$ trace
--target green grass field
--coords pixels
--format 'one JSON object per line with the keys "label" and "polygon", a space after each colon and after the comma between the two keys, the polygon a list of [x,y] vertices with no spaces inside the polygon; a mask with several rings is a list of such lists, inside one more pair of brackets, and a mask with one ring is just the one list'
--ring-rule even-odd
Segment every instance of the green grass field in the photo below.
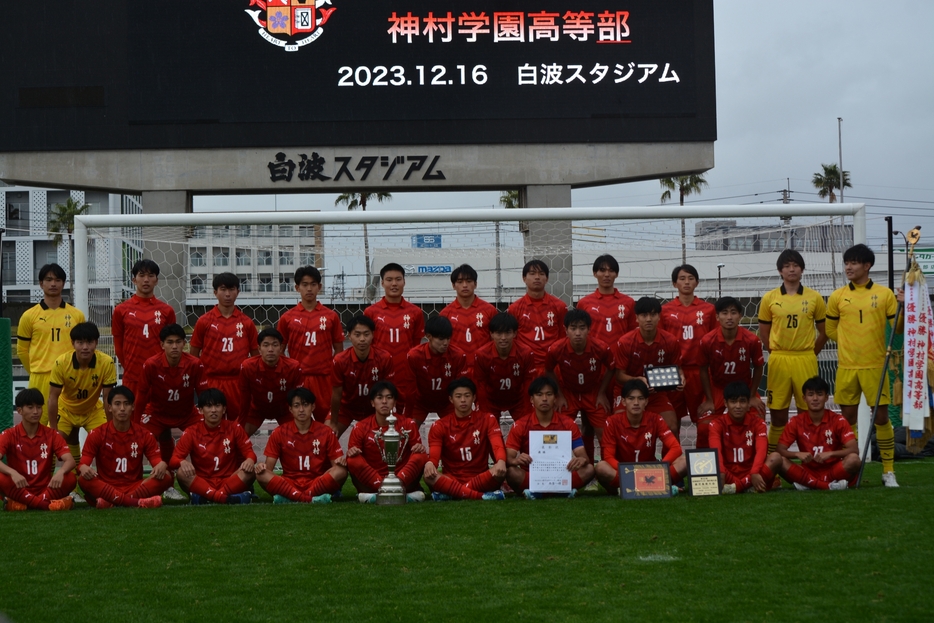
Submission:
{"label": "green grass field", "polygon": [[934,619],[934,604],[927,598],[934,572],[934,460],[898,463],[899,490],[882,488],[878,463],[868,467],[864,489],[840,492],[798,492],[788,489],[768,494],[626,502],[603,495],[533,501],[423,503],[396,507],[361,505],[349,499],[326,506],[172,506],[157,510],[77,510],[66,513],[3,513],[0,524],[4,578],[0,586],[0,610],[13,621],[499,621],[922,621]]}

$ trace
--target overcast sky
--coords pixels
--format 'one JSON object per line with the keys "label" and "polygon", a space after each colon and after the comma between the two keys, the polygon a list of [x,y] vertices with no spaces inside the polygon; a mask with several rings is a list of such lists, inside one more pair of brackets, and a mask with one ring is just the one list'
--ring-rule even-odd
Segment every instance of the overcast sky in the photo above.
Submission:
{"label": "overcast sky", "polygon": [[[896,229],[906,230],[917,224],[927,225],[928,240],[934,247],[934,180],[930,176],[934,138],[934,45],[930,31],[934,23],[934,3],[928,0],[873,2],[866,0],[716,0],[715,7],[718,137],[715,147],[716,165],[706,176],[709,184],[697,204],[744,204],[779,200],[778,190],[790,183],[794,202],[819,202],[810,180],[821,164],[838,162],[838,117],[842,117],[843,163],[855,187],[846,191],[845,200],[864,202],[868,205],[870,245],[878,248],[884,240],[883,215],[894,215]],[[195,210],[260,210],[333,209],[335,194],[195,198]],[[576,206],[658,205],[660,187],[653,181],[574,190],[572,202]],[[370,209],[469,208],[497,206],[498,192],[466,193],[395,193],[393,202]]]}

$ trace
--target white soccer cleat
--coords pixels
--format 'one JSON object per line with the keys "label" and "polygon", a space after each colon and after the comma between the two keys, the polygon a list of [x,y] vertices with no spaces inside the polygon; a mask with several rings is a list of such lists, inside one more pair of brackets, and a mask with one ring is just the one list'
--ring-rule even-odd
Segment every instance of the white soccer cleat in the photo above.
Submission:
{"label": "white soccer cleat", "polygon": [[722,494],[727,495],[736,493],[736,485],[733,483],[723,485]]}
{"label": "white soccer cleat", "polygon": [[889,471],[882,474],[882,481],[885,487],[897,488],[900,486],[897,482],[894,472]]}
{"label": "white soccer cleat", "polygon": [[407,502],[412,503],[419,503],[425,501],[426,497],[423,491],[415,491],[406,495]]}
{"label": "white soccer cleat", "polygon": [[597,480],[593,478],[582,490],[585,492],[596,492],[599,490],[599,486]]}
{"label": "white soccer cleat", "polygon": [[829,484],[829,490],[846,490],[848,487],[848,481],[842,479],[840,480],[834,481]]}
{"label": "white soccer cleat", "polygon": [[368,503],[376,503],[377,494],[373,493],[358,493],[358,501],[365,504]]}
{"label": "white soccer cleat", "polygon": [[[76,492],[72,492],[69,496],[75,504],[86,503],[86,501],[81,495]],[[894,473],[893,475],[893,481],[894,479]]]}
{"label": "white soccer cleat", "polygon": [[799,483],[793,483],[796,490],[801,491],[809,491],[810,489],[806,486]]}
{"label": "white soccer cleat", "polygon": [[164,494],[164,498],[170,500],[174,500],[181,501],[186,500],[186,497],[174,487],[170,487]]}

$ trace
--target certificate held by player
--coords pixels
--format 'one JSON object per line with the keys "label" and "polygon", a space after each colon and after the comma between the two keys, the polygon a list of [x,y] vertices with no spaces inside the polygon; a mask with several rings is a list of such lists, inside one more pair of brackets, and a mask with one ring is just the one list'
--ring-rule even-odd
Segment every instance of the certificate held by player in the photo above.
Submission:
{"label": "certificate held by player", "polygon": [[567,466],[572,458],[571,435],[570,431],[529,431],[529,453],[532,459],[529,469],[529,488],[532,492],[541,493],[570,493],[572,489],[572,473],[568,471]]}

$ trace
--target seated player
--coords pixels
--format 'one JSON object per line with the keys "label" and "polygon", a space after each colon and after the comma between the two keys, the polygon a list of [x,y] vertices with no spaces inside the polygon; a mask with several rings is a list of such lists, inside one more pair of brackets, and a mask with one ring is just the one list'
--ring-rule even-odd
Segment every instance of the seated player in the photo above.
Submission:
{"label": "seated player", "polygon": [[369,396],[371,387],[375,382],[382,380],[391,380],[394,376],[392,357],[388,352],[373,346],[376,325],[372,319],[365,315],[360,314],[351,319],[347,326],[347,333],[352,347],[337,354],[334,359],[334,368],[331,381],[332,387],[330,416],[326,422],[340,438],[352,423],[367,417],[373,412]]}
{"label": "seated player", "polygon": [[177,471],[178,481],[189,494],[193,506],[209,502],[224,504],[248,504],[252,501],[250,488],[255,478],[254,469],[257,458],[248,437],[239,424],[226,418],[226,398],[220,390],[211,387],[198,396],[199,409],[204,420],[185,430],[176,447],[169,466]]}
{"label": "seated player", "polygon": [[[58,511],[71,509],[74,503],[69,494],[77,484],[73,471],[75,463],[67,445],[58,433],[40,423],[44,399],[40,389],[30,388],[19,392],[15,399],[15,407],[22,420],[20,424],[3,432],[0,436],[0,464],[0,491],[6,498],[6,511],[20,511],[29,509]],[[62,460],[62,466],[53,473],[57,458]]]}
{"label": "seated player", "polygon": [[[500,490],[506,475],[506,451],[497,418],[491,414],[474,410],[476,386],[469,378],[461,377],[448,384],[448,394],[454,409],[453,416],[440,419],[432,425],[429,434],[429,444],[430,456],[424,468],[424,480],[432,491],[432,500],[469,499],[502,500],[505,496]],[[493,465],[488,467],[491,457]],[[438,472],[439,465],[443,473]]]}
{"label": "seated player", "polygon": [[489,324],[492,342],[475,353],[472,366],[472,373],[478,387],[477,403],[480,410],[493,413],[498,419],[507,415],[516,421],[530,414],[532,410],[528,395],[528,385],[540,375],[531,351],[516,340],[519,326],[517,319],[509,313],[500,313],[493,317]]}
{"label": "seated player", "polygon": [[[331,502],[331,496],[339,492],[348,475],[345,459],[337,437],[329,426],[314,420],[313,415],[316,400],[314,394],[303,386],[288,391],[287,400],[293,421],[280,424],[271,434],[264,451],[266,459],[255,467],[256,480],[267,492],[271,493],[275,504],[297,502],[322,504]],[[277,462],[281,462],[283,474],[279,477],[273,473]]]}
{"label": "seated player", "polygon": [[[80,484],[88,499],[88,503],[99,509],[111,508],[115,506],[157,508],[162,506],[161,494],[174,484],[174,476],[168,471],[166,462],[161,459],[159,448],[153,435],[142,425],[133,422],[134,396],[131,390],[124,386],[117,386],[107,395],[112,417],[111,421],[91,432],[84,445],[79,466]],[[152,467],[150,477],[143,479],[143,459],[144,455]],[[96,469],[90,466],[96,462]]]}
{"label": "seated player", "polygon": [[[858,453],[858,444],[849,424],[844,417],[826,408],[826,403],[829,397],[829,385],[819,377],[813,377],[803,383],[802,389],[808,410],[791,419],[786,426],[778,443],[777,450],[768,457],[766,465],[769,469],[793,483],[798,490],[812,489],[835,490],[847,489],[849,482],[858,474],[861,462]],[[799,452],[791,452],[788,448],[796,442]],[[798,459],[801,464],[792,463],[792,459]]]}
{"label": "seated player", "polygon": [[651,462],[656,460],[656,442],[661,441],[663,448],[662,461],[667,462],[672,483],[681,482],[687,472],[687,465],[680,443],[659,414],[646,410],[651,395],[647,385],[640,379],[631,379],[622,386],[622,398],[625,411],[616,413],[608,418],[601,443],[601,460],[596,466],[596,477],[609,494],[617,494],[619,487],[619,463]]}
{"label": "seated player", "polygon": [[489,321],[499,312],[495,307],[475,294],[478,277],[477,271],[467,263],[453,269],[450,277],[456,296],[454,300],[440,311],[440,315],[450,319],[453,329],[451,345],[468,355],[468,365],[472,364],[474,353],[490,343]]}
{"label": "seated player", "polygon": [[240,423],[248,436],[252,436],[263,424],[266,419],[275,419],[279,425],[292,421],[287,395],[292,389],[302,386],[305,379],[302,368],[297,360],[282,355],[284,340],[282,335],[275,328],[266,328],[258,334],[259,356],[246,359],[241,365],[240,373],[241,419]]}
{"label": "seated player", "polygon": [[439,418],[449,415],[453,412],[453,406],[447,396],[446,387],[450,382],[462,375],[467,367],[467,359],[464,353],[450,345],[453,328],[449,319],[442,316],[435,316],[425,323],[425,335],[427,342],[414,347],[408,352],[407,363],[412,376],[415,380],[416,394],[406,401],[410,407],[406,412],[420,427],[430,413],[436,413]]}
{"label": "seated player", "polygon": [[[397,392],[395,385],[388,381],[379,381],[372,386],[370,396],[374,414],[355,424],[351,432],[347,456],[347,465],[358,494],[359,501],[363,503],[375,503],[376,494],[389,471],[385,462],[383,441],[377,434],[382,435],[389,429],[386,420],[392,413],[395,407]],[[420,480],[427,457],[427,451],[422,443],[418,427],[413,419],[398,414],[395,428],[401,436],[395,472],[406,489],[408,502],[420,502],[426,499],[420,485]]]}
{"label": "seated player", "polygon": [[720,468],[723,480],[723,494],[741,493],[751,488],[760,493],[770,490],[774,481],[774,474],[765,465],[768,444],[767,427],[750,400],[751,388],[744,382],[731,382],[721,392],[727,408],[727,413],[716,417],[709,423],[709,447],[718,449]]}
{"label": "seated player", "polygon": [[555,406],[558,390],[557,383],[546,375],[533,380],[528,391],[533,409],[533,413],[517,422],[510,431],[507,440],[507,471],[506,480],[514,491],[522,491],[526,499],[538,499],[542,494],[529,491],[529,468],[533,460],[529,453],[529,432],[534,431],[571,431],[573,457],[567,465],[567,470],[572,473],[572,491],[570,497],[573,497],[577,490],[591,481],[594,476],[594,467],[589,461],[576,423],[568,417],[556,412]]}

